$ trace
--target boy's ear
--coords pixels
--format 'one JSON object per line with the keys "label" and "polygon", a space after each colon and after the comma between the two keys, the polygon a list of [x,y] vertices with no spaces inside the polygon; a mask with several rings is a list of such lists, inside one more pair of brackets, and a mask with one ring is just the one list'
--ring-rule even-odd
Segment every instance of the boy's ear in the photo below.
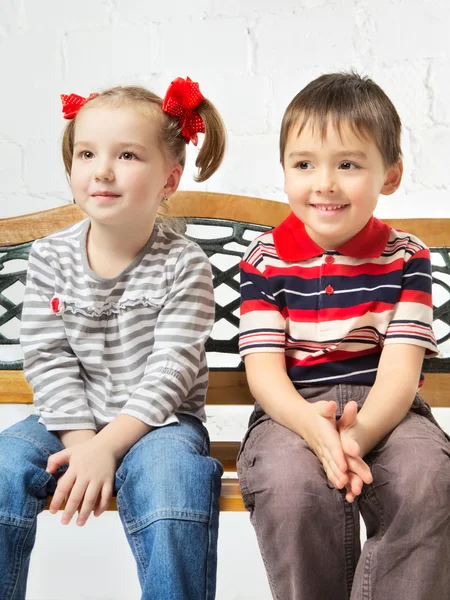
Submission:
{"label": "boy's ear", "polygon": [[393,166],[391,166],[387,172],[383,186],[380,193],[384,195],[391,195],[397,190],[400,185],[402,177],[403,171],[403,163],[400,158]]}

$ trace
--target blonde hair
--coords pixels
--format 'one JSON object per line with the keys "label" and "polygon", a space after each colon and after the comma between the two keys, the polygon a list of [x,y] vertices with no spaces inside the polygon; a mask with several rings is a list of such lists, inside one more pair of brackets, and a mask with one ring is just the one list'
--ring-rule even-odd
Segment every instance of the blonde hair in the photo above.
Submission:
{"label": "blonde hair", "polygon": [[[181,134],[181,126],[178,118],[170,116],[162,110],[163,100],[157,95],[141,86],[126,86],[107,89],[86,103],[74,118],[68,122],[63,134],[62,145],[62,155],[66,173],[70,181],[72,165],[75,129],[78,114],[91,107],[109,105],[116,106],[135,106],[139,108],[158,125],[159,140],[167,156],[173,159],[184,169],[186,158],[186,140]],[[203,119],[205,127],[204,140],[195,162],[198,172],[194,179],[198,182],[202,182],[208,179],[219,167],[223,159],[226,146],[226,131],[222,120],[217,110],[211,102],[205,98],[195,109]]]}
{"label": "blonde hair", "polygon": [[280,162],[284,167],[284,156],[288,136],[295,127],[299,136],[307,123],[317,127],[324,139],[329,120],[341,135],[342,125],[349,125],[357,135],[372,138],[380,152],[386,167],[392,167],[401,157],[401,120],[392,102],[381,88],[369,78],[352,73],[335,73],[323,75],[311,82],[296,95],[286,109],[282,122],[280,136]]}

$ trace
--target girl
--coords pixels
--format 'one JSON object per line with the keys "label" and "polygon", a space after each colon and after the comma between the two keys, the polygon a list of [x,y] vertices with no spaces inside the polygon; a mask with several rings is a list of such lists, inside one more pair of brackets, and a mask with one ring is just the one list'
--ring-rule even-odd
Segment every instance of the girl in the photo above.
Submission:
{"label": "girl", "polygon": [[53,494],[50,511],[55,514],[66,500],[61,522],[67,525],[78,510],[77,524],[83,526],[92,512],[97,516],[106,510],[114,491],[125,532],[136,560],[143,600],[214,599],[221,465],[210,457],[204,407],[208,376],[204,346],[214,322],[214,298],[209,262],[199,247],[155,220],[161,203],[176,191],[184,168],[186,142],[197,144],[197,132],[206,135],[195,165],[200,169],[196,181],[204,181],[218,169],[225,151],[225,130],[214,106],[201,94],[197,83],[179,78],[171,84],[164,100],[141,87],[118,87],[84,99],[76,95],[62,96],[64,117],[68,120],[61,151],[75,201],[90,218],[33,244],[29,259],[28,280],[23,308],[21,338],[26,376],[33,388],[36,413],[0,434],[0,599],[24,600],[30,555],[35,539],[37,514],[45,508],[48,494]]}

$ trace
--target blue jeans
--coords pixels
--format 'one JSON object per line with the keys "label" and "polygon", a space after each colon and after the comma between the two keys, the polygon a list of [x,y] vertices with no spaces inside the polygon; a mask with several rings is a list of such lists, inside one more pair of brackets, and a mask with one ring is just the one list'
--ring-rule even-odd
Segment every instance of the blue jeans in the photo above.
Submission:
{"label": "blue jeans", "polygon": [[[136,443],[125,456],[116,472],[115,487],[118,508],[127,538],[136,561],[142,592],[142,600],[213,600],[215,596],[219,503],[222,468],[219,462],[209,456],[209,441],[207,431],[195,417],[180,415],[180,423],[155,429]],[[59,437],[39,424],[37,416],[31,416],[0,433],[0,600],[25,600],[26,586],[30,556],[35,540],[37,514],[45,509],[48,494],[54,493],[59,473],[56,477],[45,472],[48,456],[64,448]]]}

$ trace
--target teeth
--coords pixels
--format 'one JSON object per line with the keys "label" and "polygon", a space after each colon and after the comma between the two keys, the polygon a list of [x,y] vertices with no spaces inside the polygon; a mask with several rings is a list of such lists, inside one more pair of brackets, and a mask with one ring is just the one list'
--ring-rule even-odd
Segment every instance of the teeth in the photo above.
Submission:
{"label": "teeth", "polygon": [[323,206],[319,205],[314,205],[320,210],[325,211],[329,211],[338,210],[344,207],[346,205],[341,205],[330,207]]}

